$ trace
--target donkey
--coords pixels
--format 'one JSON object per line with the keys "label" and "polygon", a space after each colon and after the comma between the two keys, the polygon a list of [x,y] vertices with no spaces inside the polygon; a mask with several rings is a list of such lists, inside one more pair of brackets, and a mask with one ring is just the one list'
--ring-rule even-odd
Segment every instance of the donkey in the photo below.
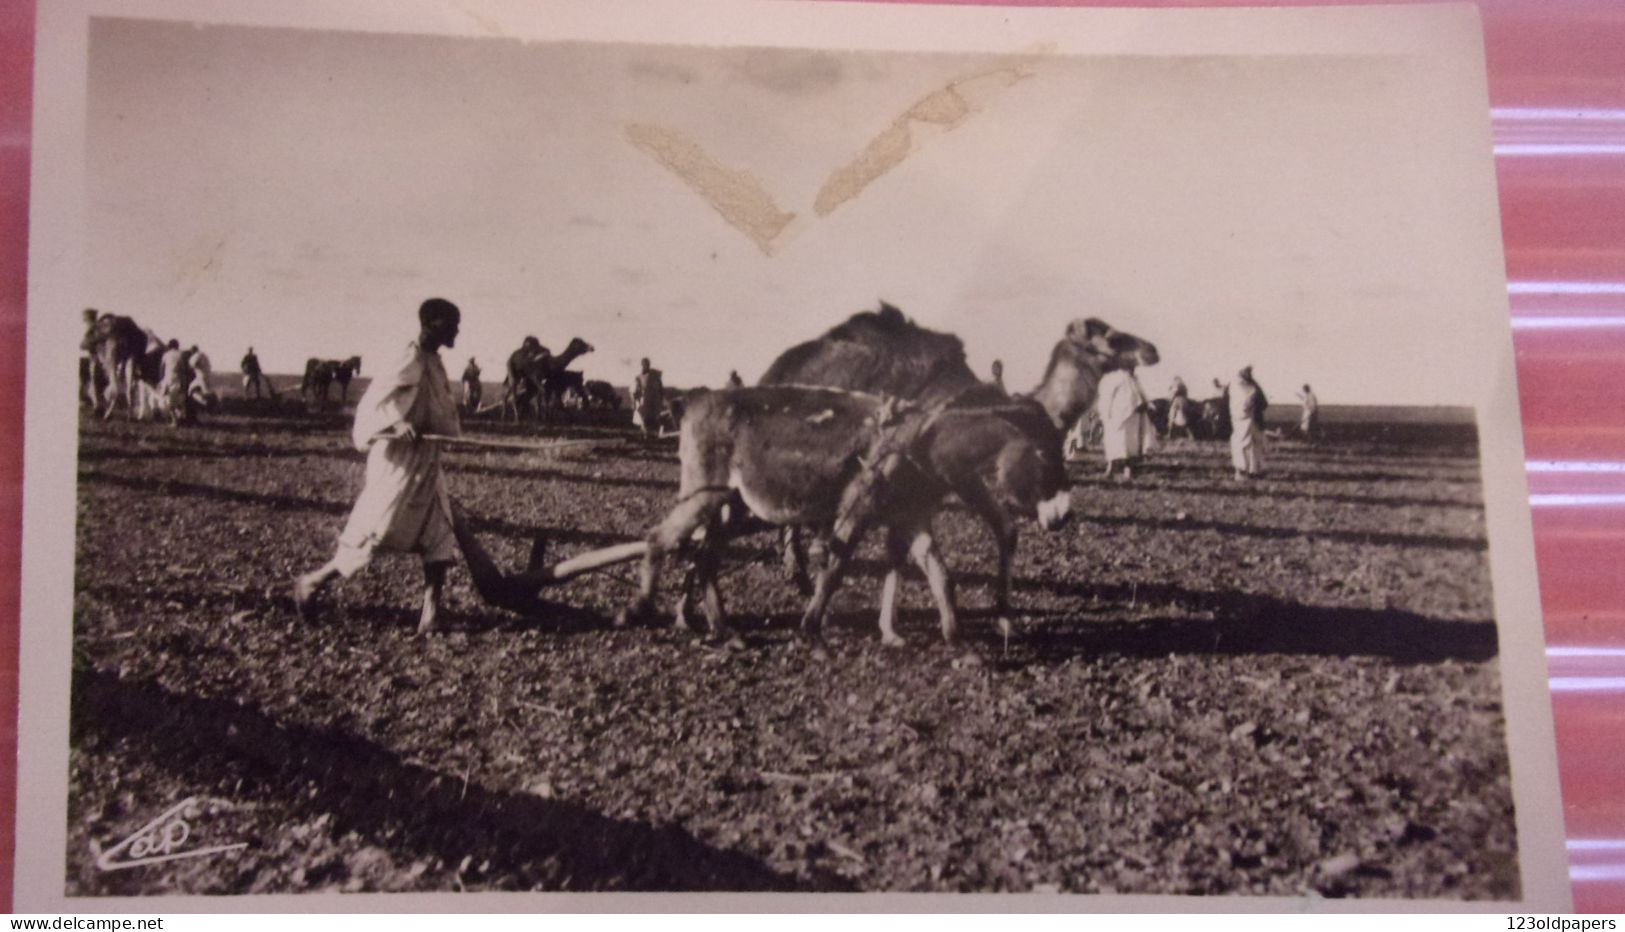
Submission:
{"label": "donkey", "polygon": [[717,583],[717,565],[725,538],[741,524],[727,513],[730,505],[743,506],[758,520],[778,526],[812,528],[827,544],[827,554],[801,622],[801,635],[818,647],[827,605],[863,533],[875,524],[886,525],[889,569],[883,590],[880,623],[885,644],[902,644],[893,627],[899,569],[910,558],[925,572],[940,617],[943,639],[951,643],[958,632],[950,580],[932,534],[931,521],[954,486],[950,476],[979,468],[998,491],[996,501],[1011,514],[1036,518],[1045,529],[1056,529],[1069,517],[1070,489],[1061,455],[1061,436],[1038,405],[1000,398],[993,406],[927,409],[857,392],[812,387],[758,387],[694,393],[680,431],[681,479],[677,506],[648,535],[639,596],[617,619],[621,623],[652,611],[661,561],[701,532],[683,607],[698,587],[713,634],[738,642],[728,625]]}
{"label": "donkey", "polygon": [[[882,302],[877,311],[858,313],[817,338],[791,347],[774,360],[759,384],[828,386],[894,396],[928,405],[986,404],[986,391],[1003,391],[980,382],[966,361],[963,345],[957,337],[918,326],[892,305]],[[1159,359],[1155,345],[1145,339],[1117,330],[1097,317],[1072,321],[1053,348],[1043,378],[1031,395],[1063,435],[1095,402],[1099,382],[1106,372],[1128,365],[1154,365]],[[998,570],[994,610],[1002,620],[1008,613],[1011,565],[1017,542],[1017,528],[999,504],[997,494],[973,471],[950,476],[952,490],[993,532],[997,548]],[[786,562],[797,581],[805,586],[804,564],[794,543],[786,547]]]}

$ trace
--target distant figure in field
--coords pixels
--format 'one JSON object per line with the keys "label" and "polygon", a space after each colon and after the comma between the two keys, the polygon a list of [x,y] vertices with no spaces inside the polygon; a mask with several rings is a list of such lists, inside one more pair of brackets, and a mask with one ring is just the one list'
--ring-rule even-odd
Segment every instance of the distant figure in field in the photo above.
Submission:
{"label": "distant figure in field", "polygon": [[481,371],[474,357],[470,357],[461,377],[464,399],[463,407],[467,413],[472,414],[478,410],[482,394]]}
{"label": "distant figure in field", "polygon": [[1238,373],[1237,380],[1228,387],[1229,412],[1232,425],[1231,444],[1232,460],[1237,480],[1261,477],[1263,469],[1263,419],[1269,403],[1262,389],[1254,379],[1251,366],[1244,366]]}
{"label": "distant figure in field", "polygon": [[1214,396],[1203,401],[1199,407],[1204,436],[1208,439],[1228,440],[1233,434],[1230,412],[1230,387],[1218,378],[1212,380]]}
{"label": "distant figure in field", "polygon": [[258,399],[262,397],[262,388],[268,396],[274,398],[275,393],[269,382],[263,375],[260,363],[253,347],[250,345],[240,364],[240,369],[243,379],[244,398]]}
{"label": "distant figure in field", "polygon": [[1193,405],[1190,399],[1187,387],[1181,378],[1175,376],[1170,387],[1169,404],[1167,416],[1167,436],[1170,440],[1174,438],[1176,431],[1182,431],[1187,438],[1192,436],[1191,426]]}
{"label": "distant figure in field", "polygon": [[1001,360],[995,359],[991,366],[991,379],[992,383],[1002,390],[1005,388],[1003,376],[1004,368]]}
{"label": "distant figure in field", "polygon": [[423,562],[425,585],[418,632],[427,634],[436,628],[445,578],[456,552],[451,505],[440,462],[441,444],[424,438],[423,434],[460,435],[460,426],[454,397],[438,351],[453,346],[460,327],[460,310],[449,301],[433,297],[419,307],[420,333],[392,367],[374,379],[358,403],[351,437],[356,448],[367,453],[365,483],[340,537],[334,557],[317,569],[297,578],[294,585],[295,608],[305,615],[319,590],[337,576],[349,577],[368,564],[377,550],[419,554]]}
{"label": "distant figure in field", "polygon": [[731,371],[725,386],[729,389],[741,388],[744,387],[744,383],[737,370]]}
{"label": "distant figure in field", "polygon": [[189,403],[190,391],[193,375],[185,352],[181,349],[177,340],[171,339],[161,357],[161,374],[157,389],[158,408],[169,419],[172,426],[177,426],[184,421],[190,421]]}
{"label": "distant figure in field", "polygon": [[189,402],[198,407],[210,407],[216,402],[211,383],[212,373],[212,365],[208,356],[195,344],[185,350],[186,361],[191,371],[191,379],[187,392]]}
{"label": "distant figure in field", "polygon": [[1302,392],[1298,395],[1301,405],[1300,432],[1306,441],[1313,442],[1318,434],[1318,401],[1309,384],[1304,384]]}
{"label": "distant figure in field", "polygon": [[645,437],[650,439],[658,437],[665,408],[663,385],[661,371],[651,368],[651,361],[644,357],[640,362],[640,372],[634,383],[632,394],[633,410],[641,426]]}
{"label": "distant figure in field", "polygon": [[1130,365],[1107,373],[1100,379],[1097,408],[1103,431],[1103,443],[1106,461],[1105,476],[1112,477],[1120,470],[1124,479],[1132,479],[1134,471],[1140,464],[1148,447],[1152,430],[1147,398]]}
{"label": "distant figure in field", "polygon": [[79,400],[81,405],[96,409],[99,403],[101,374],[89,346],[100,312],[92,308],[87,308],[82,313],[85,331],[79,358]]}

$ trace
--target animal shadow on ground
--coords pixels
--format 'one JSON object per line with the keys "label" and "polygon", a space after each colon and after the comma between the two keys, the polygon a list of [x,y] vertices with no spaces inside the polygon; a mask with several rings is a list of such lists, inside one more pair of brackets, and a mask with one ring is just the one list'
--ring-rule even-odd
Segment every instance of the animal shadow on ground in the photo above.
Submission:
{"label": "animal shadow on ground", "polygon": [[[991,623],[991,605],[971,605],[957,597],[961,639],[1017,660],[1017,664],[1062,662],[1077,656],[1255,655],[1272,654],[1384,657],[1399,663],[1482,662],[1498,655],[1498,639],[1494,621],[1436,619],[1403,610],[1316,606],[1256,593],[1200,590],[1160,584],[1095,584],[1029,576],[1011,578],[1012,593],[1040,591],[1050,596],[1097,606],[1092,609],[1029,609],[1013,598],[1010,615],[1042,622],[1024,626],[1007,643]],[[867,604],[863,608],[831,609],[824,622],[826,629],[852,638],[874,638],[877,608]],[[902,608],[899,621],[911,645],[936,644],[938,627],[935,609]],[[780,612],[762,617],[758,631],[794,632],[800,627],[800,612]],[[847,578],[883,579],[888,566],[881,560],[858,558],[850,562]],[[1173,606],[1172,615],[1101,621],[1099,613],[1144,614],[1125,609],[1136,602],[1149,606]],[[978,586],[991,590],[997,579],[991,572],[954,571],[955,587]],[[905,586],[919,587],[922,577],[912,569],[904,573]],[[667,625],[668,613],[651,625]]]}
{"label": "animal shadow on ground", "polygon": [[[1038,662],[1057,662],[1076,656],[1127,656],[1284,654],[1345,657],[1375,656],[1406,664],[1434,664],[1447,661],[1484,662],[1498,655],[1498,637],[1493,620],[1445,621],[1401,610],[1314,606],[1260,594],[1222,591],[1196,591],[1163,585],[1096,586],[1017,579],[1013,585],[1018,589],[1041,586],[1057,593],[1101,601],[1118,608],[1136,600],[1149,605],[1177,605],[1173,617],[1097,620],[1076,618],[1049,621],[1021,632],[1022,647]],[[992,636],[985,626],[972,626],[973,634]]]}
{"label": "animal shadow on ground", "polygon": [[352,831],[381,846],[453,864],[466,857],[491,863],[485,876],[496,878],[498,888],[653,891],[850,889],[838,876],[820,874],[805,882],[778,872],[749,855],[710,847],[679,828],[611,818],[575,803],[483,788],[411,762],[372,742],[352,735],[276,720],[245,704],[174,693],[158,684],[80,667],[73,674],[72,726],[76,746],[90,734],[116,739],[136,738],[157,765],[183,773],[189,781],[238,786],[237,793],[267,795],[309,815],[330,813],[338,836]]}

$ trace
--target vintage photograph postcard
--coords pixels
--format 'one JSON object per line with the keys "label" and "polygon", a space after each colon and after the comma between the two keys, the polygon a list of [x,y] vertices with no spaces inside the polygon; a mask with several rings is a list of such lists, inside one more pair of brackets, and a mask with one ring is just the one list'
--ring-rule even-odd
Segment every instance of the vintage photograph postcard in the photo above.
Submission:
{"label": "vintage photograph postcard", "polygon": [[635,909],[1191,910],[1562,910],[1569,902],[1478,20],[1471,5],[1293,10],[1033,10],[796,2],[277,4],[72,0],[40,8],[29,314],[17,906],[28,911]]}

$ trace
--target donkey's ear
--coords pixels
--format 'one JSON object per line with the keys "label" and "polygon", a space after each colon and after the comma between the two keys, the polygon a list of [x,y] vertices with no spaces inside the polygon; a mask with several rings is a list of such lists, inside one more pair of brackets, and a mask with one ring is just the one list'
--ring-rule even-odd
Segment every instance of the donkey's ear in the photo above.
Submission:
{"label": "donkey's ear", "polygon": [[1071,341],[1082,344],[1090,343],[1095,339],[1111,333],[1112,329],[1109,325],[1097,318],[1073,320],[1067,327],[1066,338]]}

